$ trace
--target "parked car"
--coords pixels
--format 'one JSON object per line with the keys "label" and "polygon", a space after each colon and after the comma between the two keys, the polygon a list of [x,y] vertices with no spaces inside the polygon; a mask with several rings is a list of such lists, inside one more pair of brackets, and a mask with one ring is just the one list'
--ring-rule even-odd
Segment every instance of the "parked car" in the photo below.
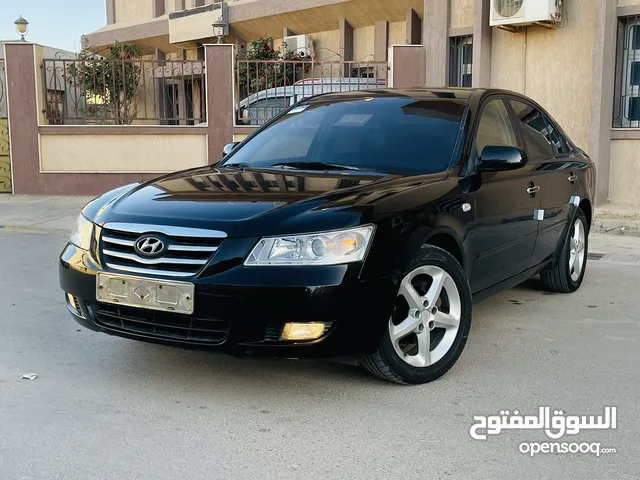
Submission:
{"label": "parked car", "polygon": [[236,109],[237,118],[235,122],[239,125],[262,125],[268,120],[278,115],[294,104],[312,96],[327,93],[333,93],[386,87],[385,79],[367,78],[308,78],[301,80],[290,86],[277,87],[263,90],[240,101]]}
{"label": "parked car", "polygon": [[470,331],[473,304],[538,274],[546,289],[567,294],[576,291],[584,281],[595,184],[594,165],[541,106],[526,97],[507,91],[483,89],[379,89],[321,95],[296,105],[267,123],[241,144],[227,146],[224,158],[216,165],[187,170],[109,191],[84,207],[60,260],[60,280],[69,310],[77,322],[89,329],[136,340],[220,350],[231,354],[288,358],[353,357],[372,373],[392,382],[416,384],[432,381],[447,372],[461,355]]}

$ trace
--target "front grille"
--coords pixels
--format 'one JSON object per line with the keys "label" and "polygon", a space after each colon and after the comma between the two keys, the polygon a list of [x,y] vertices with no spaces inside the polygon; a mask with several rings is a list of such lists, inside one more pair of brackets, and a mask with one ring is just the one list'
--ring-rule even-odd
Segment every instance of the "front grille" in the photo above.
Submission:
{"label": "front grille", "polygon": [[128,333],[141,334],[159,339],[184,341],[208,345],[215,345],[223,343],[227,336],[229,329],[229,321],[212,318],[205,318],[144,309],[140,309],[104,304],[92,304],[91,307],[97,324],[111,329]]}
{"label": "front grille", "polygon": [[[212,258],[226,235],[222,232],[206,230],[152,225],[124,224],[106,224],[102,230],[101,239],[101,249],[103,262],[110,269],[135,274],[158,275],[172,277],[190,277],[196,275]],[[137,254],[135,246],[136,242],[142,235],[161,234],[164,241],[168,243],[166,252],[158,258],[145,258]]]}

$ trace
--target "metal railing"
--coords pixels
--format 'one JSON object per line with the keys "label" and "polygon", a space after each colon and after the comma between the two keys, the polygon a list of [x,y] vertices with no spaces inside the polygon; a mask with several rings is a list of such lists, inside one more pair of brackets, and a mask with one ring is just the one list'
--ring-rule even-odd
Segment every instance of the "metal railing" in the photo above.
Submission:
{"label": "metal railing", "polygon": [[126,59],[120,60],[98,59],[44,59],[41,66],[45,96],[43,110],[49,124],[76,124],[129,125],[133,124],[192,125],[206,121],[205,94],[206,85],[204,64],[200,61],[159,61]]}
{"label": "metal railing", "polygon": [[388,67],[386,62],[335,61],[316,62],[311,60],[242,60],[237,60],[236,71],[236,90],[238,96],[236,106],[236,125],[260,125],[301,100],[318,94],[382,88],[387,87],[387,75]]}
{"label": "metal railing", "polygon": [[3,59],[0,59],[0,118],[8,118],[7,97],[7,92],[6,77],[5,64]]}
{"label": "metal railing", "polygon": [[613,112],[613,128],[640,128],[640,16],[623,18],[619,23],[616,59],[616,89]]}

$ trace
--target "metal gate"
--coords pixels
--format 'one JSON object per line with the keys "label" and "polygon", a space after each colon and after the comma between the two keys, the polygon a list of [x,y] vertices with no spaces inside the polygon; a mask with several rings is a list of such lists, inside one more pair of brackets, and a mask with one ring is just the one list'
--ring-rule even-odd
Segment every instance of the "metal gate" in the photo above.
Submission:
{"label": "metal gate", "polygon": [[0,193],[12,193],[11,166],[10,156],[8,115],[7,102],[7,91],[6,76],[4,60],[0,59]]}

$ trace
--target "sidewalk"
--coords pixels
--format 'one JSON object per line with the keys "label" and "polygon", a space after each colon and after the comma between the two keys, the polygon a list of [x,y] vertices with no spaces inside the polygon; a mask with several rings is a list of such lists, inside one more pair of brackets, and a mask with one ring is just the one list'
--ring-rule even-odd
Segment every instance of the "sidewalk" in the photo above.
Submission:
{"label": "sidewalk", "polygon": [[23,196],[4,194],[0,196],[0,228],[27,230],[58,231],[70,232],[78,215],[85,204],[90,201],[93,197],[63,197],[41,196]]}
{"label": "sidewalk", "polygon": [[[69,232],[72,228],[76,218],[83,206],[90,201],[93,197],[25,196],[8,195],[0,195],[0,228],[41,230],[48,231],[62,231]],[[613,235],[635,236],[640,237],[640,210],[635,210],[631,207],[607,204],[596,208],[595,218],[593,223],[592,232]]]}
{"label": "sidewalk", "polygon": [[636,208],[611,204],[607,204],[596,208],[593,231],[597,232],[613,234],[622,234],[627,235],[640,236],[640,208]]}

